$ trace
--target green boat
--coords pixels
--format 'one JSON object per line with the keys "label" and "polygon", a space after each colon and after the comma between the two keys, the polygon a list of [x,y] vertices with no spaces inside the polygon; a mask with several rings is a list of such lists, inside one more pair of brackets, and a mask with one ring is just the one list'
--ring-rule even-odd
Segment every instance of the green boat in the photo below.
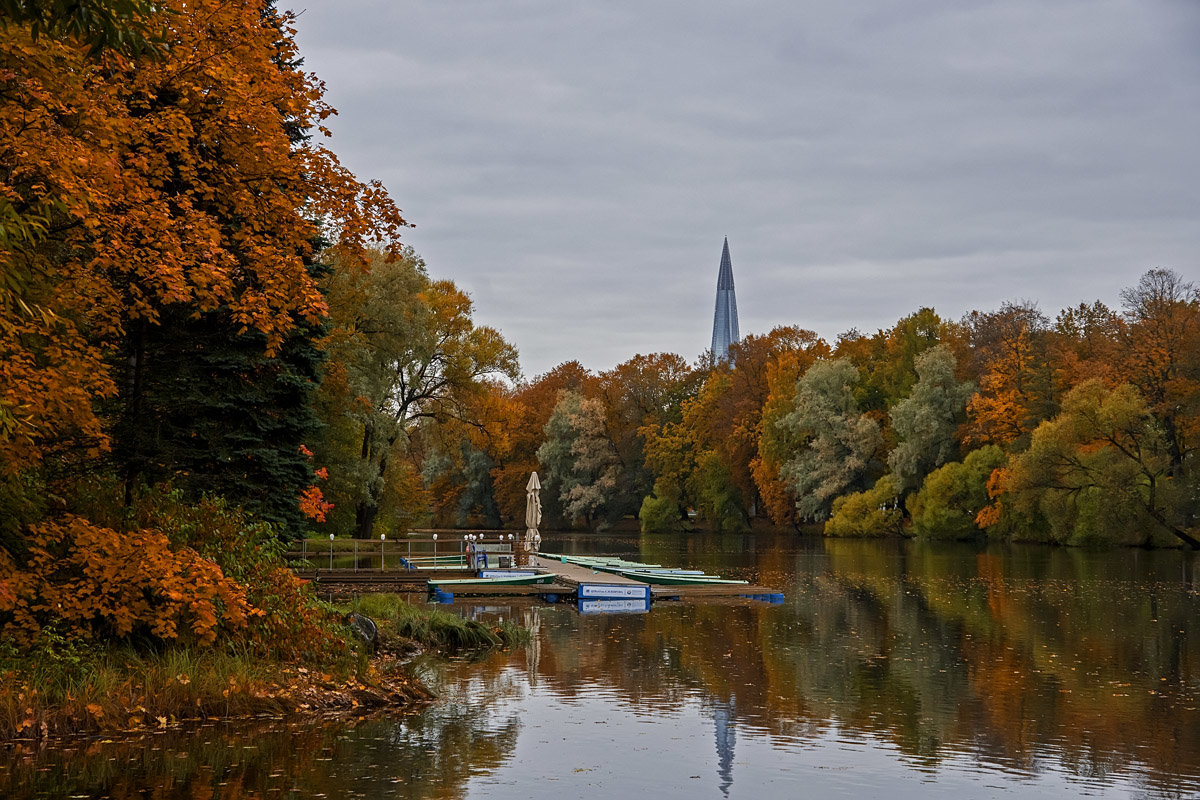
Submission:
{"label": "green boat", "polygon": [[712,585],[748,585],[748,581],[709,576],[699,570],[689,570],[664,568],[657,564],[648,564],[630,561],[616,557],[594,556],[572,556],[549,554],[540,554],[545,557],[603,572],[620,575],[643,583],[657,585],[695,586]]}
{"label": "green boat", "polygon": [[749,585],[747,580],[728,579],[702,574],[683,574],[659,571],[613,570],[614,574],[618,574],[640,582],[655,585],[692,586],[715,585]]}

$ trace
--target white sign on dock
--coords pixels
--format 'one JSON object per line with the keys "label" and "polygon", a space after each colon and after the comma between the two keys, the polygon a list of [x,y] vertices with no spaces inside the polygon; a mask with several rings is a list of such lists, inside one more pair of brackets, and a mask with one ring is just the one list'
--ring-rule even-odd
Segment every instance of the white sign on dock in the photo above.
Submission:
{"label": "white sign on dock", "polygon": [[520,570],[498,570],[484,569],[479,571],[478,577],[483,578],[500,578],[531,577],[540,574],[534,571]]}
{"label": "white sign on dock", "polygon": [[641,599],[648,602],[650,598],[650,587],[645,584],[599,584],[581,583],[578,587],[577,596],[580,600],[589,599]]}
{"label": "white sign on dock", "polygon": [[645,613],[650,611],[650,600],[646,599],[603,599],[579,600],[578,609],[581,614],[624,613]]}

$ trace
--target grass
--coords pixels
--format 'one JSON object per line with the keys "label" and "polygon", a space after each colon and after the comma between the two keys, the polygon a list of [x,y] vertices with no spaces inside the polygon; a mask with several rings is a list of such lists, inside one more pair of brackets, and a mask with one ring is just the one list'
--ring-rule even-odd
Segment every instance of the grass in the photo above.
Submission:
{"label": "grass", "polygon": [[[391,657],[372,659],[350,647],[327,663],[288,663],[228,647],[141,649],[125,644],[105,645],[78,640],[45,628],[33,650],[20,651],[10,642],[0,642],[0,740],[114,730],[160,729],[182,720],[359,708],[365,705],[400,705],[427,700],[431,695]],[[524,643],[530,638],[527,630],[510,622],[490,626],[420,604],[411,604],[399,595],[372,594],[336,609],[342,612],[355,611],[376,620],[384,636],[406,639],[443,654],[474,653]],[[347,640],[356,642],[347,628]]]}
{"label": "grass", "polygon": [[464,619],[458,615],[423,605],[410,603],[402,596],[394,594],[371,594],[362,596],[343,607],[348,611],[353,611],[373,619],[385,633],[413,640],[425,646],[443,653],[455,653],[499,647],[509,647],[529,642],[530,633],[524,628],[509,621],[489,626],[477,621]]}
{"label": "grass", "polygon": [[[34,653],[19,655],[7,650],[0,657],[0,738],[30,737],[118,728],[127,729],[163,727],[179,719],[239,716],[264,713],[279,714],[294,709],[300,685],[310,683],[301,668],[245,654],[214,649],[171,648],[162,652],[139,652],[127,646],[87,648],[71,643],[58,647],[41,646]],[[352,670],[349,661],[321,675],[331,682],[347,679]]]}

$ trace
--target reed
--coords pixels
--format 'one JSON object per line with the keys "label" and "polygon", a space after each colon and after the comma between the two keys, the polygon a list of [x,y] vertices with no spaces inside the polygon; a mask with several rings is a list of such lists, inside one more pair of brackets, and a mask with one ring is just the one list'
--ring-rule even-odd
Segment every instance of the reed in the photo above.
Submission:
{"label": "reed", "polygon": [[425,646],[443,652],[450,653],[499,647],[509,647],[525,643],[529,640],[529,632],[524,628],[508,621],[491,626],[422,604],[411,603],[404,596],[395,594],[371,594],[361,596],[346,606],[346,610],[356,612],[373,619],[388,633],[416,641]]}

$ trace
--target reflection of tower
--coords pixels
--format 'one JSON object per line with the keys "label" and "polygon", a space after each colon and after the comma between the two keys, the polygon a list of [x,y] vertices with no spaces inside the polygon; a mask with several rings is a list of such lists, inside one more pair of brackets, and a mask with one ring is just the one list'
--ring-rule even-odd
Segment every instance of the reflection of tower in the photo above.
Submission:
{"label": "reflection of tower", "polygon": [[731,261],[727,237],[724,242],[718,277],[711,349],[715,360],[721,362],[729,361],[729,345],[739,342],[739,334],[737,310]]}
{"label": "reflection of tower", "polygon": [[721,782],[719,787],[723,794],[727,797],[733,781],[732,771],[736,738],[735,725],[735,705],[733,697],[726,701],[716,703],[713,710],[713,716],[718,764],[718,772]]}

